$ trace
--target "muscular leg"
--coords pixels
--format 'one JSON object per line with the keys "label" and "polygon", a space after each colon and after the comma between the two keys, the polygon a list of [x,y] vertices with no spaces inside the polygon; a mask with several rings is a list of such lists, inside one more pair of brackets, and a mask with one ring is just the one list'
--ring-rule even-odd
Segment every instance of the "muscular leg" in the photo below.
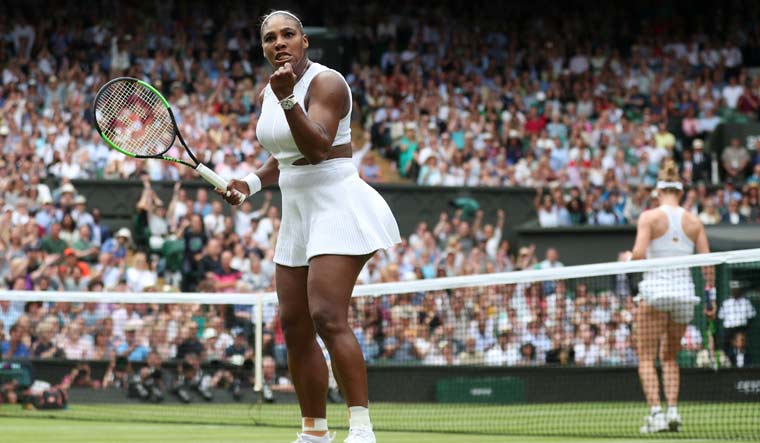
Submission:
{"label": "muscular leg", "polygon": [[667,324],[666,337],[663,344],[660,357],[662,368],[664,390],[668,406],[671,407],[677,406],[680,383],[680,373],[678,364],[676,359],[681,346],[681,341],[688,324],[680,324],[668,319]]}
{"label": "muscular leg", "polygon": [[280,309],[280,317],[287,348],[288,364],[291,377],[296,390],[301,410],[302,417],[315,418],[326,418],[327,372],[327,366],[321,350],[316,340],[316,335],[309,311],[309,304],[307,296],[307,281],[309,273],[309,268],[305,267],[294,268],[277,265],[276,272],[276,283]]}
{"label": "muscular leg", "polygon": [[658,311],[653,308],[642,301],[637,308],[635,319],[635,330],[637,342],[637,347],[639,359],[639,366],[638,371],[647,402],[650,407],[655,407],[660,405],[659,385],[658,375],[655,366],[655,362],[660,340],[665,332],[665,324],[667,320],[667,314]]}
{"label": "muscular leg", "polygon": [[311,259],[309,268],[308,283],[309,308],[315,329],[323,340],[330,354],[335,376],[349,406],[368,406],[366,368],[360,346],[353,332],[349,327],[347,319],[349,302],[358,275],[369,256],[354,256],[322,255]]}

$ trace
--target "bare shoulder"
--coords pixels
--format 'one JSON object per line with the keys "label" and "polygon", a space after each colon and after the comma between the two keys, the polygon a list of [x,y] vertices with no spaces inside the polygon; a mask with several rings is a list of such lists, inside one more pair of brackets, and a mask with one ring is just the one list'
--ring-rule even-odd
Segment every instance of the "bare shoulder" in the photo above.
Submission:
{"label": "bare shoulder", "polygon": [[643,212],[640,215],[638,219],[638,225],[647,224],[649,223],[657,217],[661,211],[658,211],[654,209],[648,209]]}
{"label": "bare shoulder", "polygon": [[347,96],[347,89],[345,81],[339,73],[328,69],[317,74],[312,80],[309,86],[309,95],[321,96],[338,94],[338,96]]}
{"label": "bare shoulder", "polygon": [[682,226],[684,230],[690,237],[697,234],[703,227],[701,220],[695,215],[690,212],[685,211],[682,220]]}

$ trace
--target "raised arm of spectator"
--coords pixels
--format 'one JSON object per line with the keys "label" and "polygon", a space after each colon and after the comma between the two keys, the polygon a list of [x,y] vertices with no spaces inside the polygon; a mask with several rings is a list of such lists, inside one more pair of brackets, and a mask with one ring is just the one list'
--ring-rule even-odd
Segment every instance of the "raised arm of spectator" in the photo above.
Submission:
{"label": "raised arm of spectator", "polygon": [[482,228],[482,224],[484,216],[484,212],[482,209],[478,209],[473,220],[472,227],[471,231],[476,234],[480,233]]}
{"label": "raised arm of spectator", "polygon": [[437,237],[444,231],[448,222],[448,214],[445,212],[441,212],[440,216],[439,214],[439,219],[436,225],[433,230],[433,234]]}
{"label": "raised arm of spectator", "polygon": [[[167,219],[172,223],[174,222],[175,218],[176,205],[177,205],[179,198],[179,192],[181,188],[181,181],[178,180],[173,187],[173,192],[172,197],[167,208]],[[174,231],[179,226],[171,226],[170,228]]]}
{"label": "raised arm of spectator", "polygon": [[153,191],[150,182],[149,177],[146,175],[142,177],[143,189],[141,196],[136,205],[137,212],[143,212],[141,211],[149,212],[153,209]]}
{"label": "raised arm of spectator", "polygon": [[544,191],[542,186],[538,186],[536,189],[536,195],[534,199],[534,208],[538,211],[540,210],[542,197],[543,197],[543,193]]}

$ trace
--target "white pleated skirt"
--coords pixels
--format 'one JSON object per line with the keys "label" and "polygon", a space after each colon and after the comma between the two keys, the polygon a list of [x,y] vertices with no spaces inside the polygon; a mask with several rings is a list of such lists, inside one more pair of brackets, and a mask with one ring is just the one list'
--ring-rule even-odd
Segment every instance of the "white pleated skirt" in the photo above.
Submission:
{"label": "white pleated skirt", "polygon": [[282,197],[282,218],[275,251],[274,262],[289,267],[307,266],[310,259],[315,256],[328,254],[341,255],[365,255],[381,249],[386,249],[401,241],[398,226],[389,207],[381,195],[360,178],[352,160],[348,157],[328,160],[317,165],[281,166],[279,180]]}
{"label": "white pleated skirt", "polygon": [[667,312],[675,323],[685,324],[690,322],[693,318],[695,305],[700,304],[700,298],[695,295],[695,287],[689,269],[666,269],[662,270],[645,272],[642,280],[639,284],[639,295],[634,299],[638,301],[643,300],[658,311]]}

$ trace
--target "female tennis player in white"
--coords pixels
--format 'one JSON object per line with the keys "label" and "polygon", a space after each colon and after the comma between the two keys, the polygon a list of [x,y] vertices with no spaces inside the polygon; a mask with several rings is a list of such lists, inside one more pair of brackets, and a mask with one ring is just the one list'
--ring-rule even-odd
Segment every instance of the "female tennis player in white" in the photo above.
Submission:
{"label": "female tennis player in white", "polygon": [[[676,359],[684,333],[694,314],[694,308],[700,301],[696,294],[689,268],[645,272],[636,299],[638,305],[634,321],[639,360],[639,375],[650,411],[640,432],[647,433],[680,430],[681,418],[677,410],[679,390],[679,368]],[[669,257],[694,254],[710,252],[704,227],[697,217],[683,209],[679,204],[683,191],[676,165],[672,160],[666,160],[658,178],[657,187],[660,206],[643,213],[638,220],[636,241],[630,258],[635,259]],[[660,386],[655,366],[658,350],[663,376],[663,385],[668,407],[666,415],[660,405]],[[703,269],[707,290],[714,300],[714,275],[711,267]],[[704,309],[707,316],[714,316],[714,301],[711,310]]]}
{"label": "female tennis player in white", "polygon": [[[334,373],[349,408],[349,434],[345,443],[376,443],[369,415],[366,370],[360,347],[347,321],[348,306],[356,279],[365,262],[378,250],[387,248],[400,241],[397,223],[383,198],[359,177],[352,160],[350,121],[352,101],[349,86],[338,72],[309,60],[306,53],[309,43],[300,20],[288,11],[275,11],[264,17],[261,28],[263,54],[275,70],[262,94],[263,104],[256,131],[258,139],[272,155],[262,168],[241,180],[232,180],[228,186],[249,195],[278,182],[282,193],[282,219],[275,251],[276,281],[282,325],[287,345],[289,369],[297,392],[303,419],[297,442],[319,443],[332,441],[326,422],[326,399],[328,387],[328,371],[315,334],[322,338],[329,352]],[[232,204],[240,204],[233,195],[225,198]]]}

